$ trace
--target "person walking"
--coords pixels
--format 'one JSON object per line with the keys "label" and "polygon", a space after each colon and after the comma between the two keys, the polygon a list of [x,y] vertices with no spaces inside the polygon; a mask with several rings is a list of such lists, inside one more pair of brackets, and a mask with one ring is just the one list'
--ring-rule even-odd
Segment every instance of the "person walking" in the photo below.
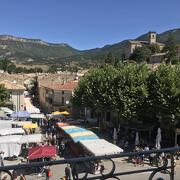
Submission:
{"label": "person walking", "polygon": [[49,167],[47,168],[45,168],[46,178],[46,180],[50,180],[50,178],[52,175],[52,173]]}
{"label": "person walking", "polygon": [[72,168],[72,172],[71,170],[72,174],[73,180],[78,180],[78,174],[77,165],[75,164],[73,164]]}
{"label": "person walking", "polygon": [[71,180],[71,171],[69,166],[68,164],[65,168],[65,172],[66,180]]}
{"label": "person walking", "polygon": [[21,174],[20,176],[20,180],[26,180],[26,176],[25,178],[24,174]]}
{"label": "person walking", "polygon": [[2,150],[0,153],[0,165],[1,167],[4,166],[4,152]]}

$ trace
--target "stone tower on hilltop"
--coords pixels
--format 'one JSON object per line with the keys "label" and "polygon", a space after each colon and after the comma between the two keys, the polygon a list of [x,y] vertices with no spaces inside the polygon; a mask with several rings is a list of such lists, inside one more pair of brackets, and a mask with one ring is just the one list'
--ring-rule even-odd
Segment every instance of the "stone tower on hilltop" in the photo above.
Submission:
{"label": "stone tower on hilltop", "polygon": [[157,36],[156,32],[149,32],[148,37],[149,44],[156,44],[156,34]]}

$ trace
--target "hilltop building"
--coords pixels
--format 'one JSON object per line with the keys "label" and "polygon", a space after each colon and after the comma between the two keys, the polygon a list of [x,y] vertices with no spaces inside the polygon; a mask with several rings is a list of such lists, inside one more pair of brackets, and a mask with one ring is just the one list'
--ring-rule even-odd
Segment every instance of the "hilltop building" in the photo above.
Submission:
{"label": "hilltop building", "polygon": [[[157,42],[157,36],[156,32],[149,32],[148,35],[148,41],[143,41],[129,40],[128,43],[127,47],[125,49],[124,54],[125,52],[124,56],[125,54],[125,59],[129,59],[132,54],[137,47],[141,47],[145,46],[145,47],[152,44],[157,44],[159,47],[161,51],[165,45],[161,43]],[[157,59],[159,60],[159,56],[160,58],[159,54]],[[154,61],[153,57],[152,60],[153,61]]]}

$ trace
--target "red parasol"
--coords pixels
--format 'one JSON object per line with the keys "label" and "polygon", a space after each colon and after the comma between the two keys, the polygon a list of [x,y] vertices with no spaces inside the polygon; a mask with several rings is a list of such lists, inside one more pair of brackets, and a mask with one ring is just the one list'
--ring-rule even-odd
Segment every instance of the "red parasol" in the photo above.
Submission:
{"label": "red parasol", "polygon": [[51,157],[55,157],[57,153],[56,151],[56,147],[54,146],[49,146],[45,145],[47,146],[37,146],[30,149],[29,148],[28,155],[28,159],[31,160],[39,158]]}

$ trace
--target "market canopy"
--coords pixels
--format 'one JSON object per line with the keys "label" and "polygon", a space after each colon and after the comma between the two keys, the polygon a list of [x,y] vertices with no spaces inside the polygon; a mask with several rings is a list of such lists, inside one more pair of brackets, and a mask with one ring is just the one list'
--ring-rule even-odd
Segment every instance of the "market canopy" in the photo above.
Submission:
{"label": "market canopy", "polygon": [[28,123],[23,125],[23,129],[34,129],[38,128],[38,127],[37,123],[32,123],[30,124]]}
{"label": "market canopy", "polygon": [[61,111],[63,112],[60,112],[60,114],[65,115],[69,115],[69,112],[65,111]]}
{"label": "market canopy", "polygon": [[30,116],[30,113],[27,111],[17,111],[19,112],[15,112],[11,114],[11,117],[14,118],[26,118]]}
{"label": "market canopy", "polygon": [[29,135],[14,135],[0,136],[0,144],[7,144],[12,143],[16,144],[35,143],[43,142],[43,135],[41,134],[31,134]]}
{"label": "market canopy", "polygon": [[6,143],[4,144],[13,143],[17,143],[18,144],[19,143],[22,136],[23,135],[10,135],[6,136],[0,136],[0,144]]}
{"label": "market canopy", "polygon": [[66,127],[62,126],[62,128],[65,132],[69,134],[72,133],[77,133],[86,132],[87,130],[87,129],[76,126],[64,126]]}
{"label": "market canopy", "polygon": [[52,115],[59,115],[61,113],[58,111],[54,111],[56,112],[52,112]]}
{"label": "market canopy", "polygon": [[2,118],[6,118],[7,117],[6,113],[2,110],[0,108],[0,117]]}
{"label": "market canopy", "polygon": [[101,156],[114,154],[118,154],[124,151],[122,150],[124,149],[122,149],[115,145],[103,139],[96,139],[94,140],[81,140],[79,141],[80,145],[81,145],[88,151],[93,155],[96,156]]}
{"label": "market canopy", "polygon": [[38,146],[34,147],[30,149],[29,149],[28,153],[28,157],[26,157],[30,160],[36,159],[39,158],[51,157],[55,157],[57,153],[56,151],[56,147],[54,146]]}
{"label": "market canopy", "polygon": [[81,140],[99,139],[99,137],[94,133],[93,132],[83,128],[75,126],[61,126],[63,127],[59,127],[67,134],[68,134],[71,139],[75,142],[77,142]]}
{"label": "market canopy", "polygon": [[15,112],[10,109],[6,107],[0,107],[1,111],[2,110],[7,114],[13,114],[11,113]]}
{"label": "market canopy", "polygon": [[32,124],[32,122],[30,121],[11,121],[11,124],[16,124],[14,125],[22,126],[26,124]]}
{"label": "market canopy", "polygon": [[21,137],[20,142],[20,144],[31,143],[38,143],[43,142],[43,135],[41,134],[28,134],[30,135],[25,135]]}
{"label": "market canopy", "polygon": [[44,119],[45,117],[45,115],[41,113],[31,113],[30,116],[30,118],[35,119]]}
{"label": "market canopy", "polygon": [[11,128],[12,126],[12,122],[14,121],[10,120],[0,120],[0,129]]}
{"label": "market canopy", "polygon": [[0,136],[0,151],[3,151],[4,153],[4,157],[6,157],[19,156],[19,155],[21,151],[21,144],[19,144],[20,138],[21,140],[22,135],[9,135],[7,136]]}
{"label": "market canopy", "polygon": [[58,127],[69,126],[69,124],[60,122],[57,123]]}
{"label": "market canopy", "polygon": [[59,112],[61,111],[56,111],[51,113],[53,114],[51,115],[69,115],[69,112],[65,111]]}
{"label": "market canopy", "polygon": [[53,119],[64,118],[64,115],[60,114],[47,114],[48,117]]}
{"label": "market canopy", "polygon": [[20,134],[24,134],[25,133],[23,129],[21,128],[3,128],[5,129],[0,129],[0,136],[11,135]]}

